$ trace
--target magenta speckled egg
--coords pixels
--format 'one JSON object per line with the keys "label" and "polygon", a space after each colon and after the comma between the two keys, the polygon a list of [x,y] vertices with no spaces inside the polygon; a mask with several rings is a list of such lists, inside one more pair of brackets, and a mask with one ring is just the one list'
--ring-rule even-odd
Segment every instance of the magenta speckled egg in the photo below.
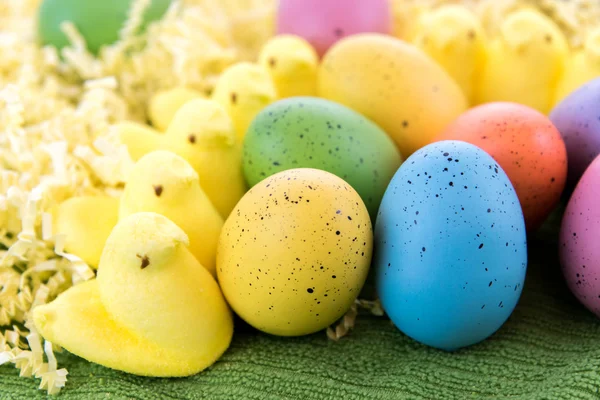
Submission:
{"label": "magenta speckled egg", "polygon": [[560,256],[563,273],[568,286],[573,293],[587,308],[600,317],[600,247],[598,238],[600,238],[600,191],[600,156],[598,156],[587,169],[578,184],[569,202],[563,218],[560,235]]}
{"label": "magenta speckled egg", "polygon": [[321,56],[336,42],[342,38],[353,34],[370,32],[387,34],[391,32],[392,18],[388,0],[280,0],[277,21],[277,28],[278,34],[291,34],[303,37],[312,44]]}

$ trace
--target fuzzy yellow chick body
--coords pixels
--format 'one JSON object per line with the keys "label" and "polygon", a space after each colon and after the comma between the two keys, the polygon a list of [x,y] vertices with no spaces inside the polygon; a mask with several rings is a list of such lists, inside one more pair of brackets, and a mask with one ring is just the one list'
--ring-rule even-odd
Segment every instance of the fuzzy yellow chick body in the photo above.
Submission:
{"label": "fuzzy yellow chick body", "polygon": [[105,243],[110,233],[118,221],[119,205],[119,198],[104,196],[84,196],[71,198],[61,203],[56,209],[54,215],[54,234],[65,234],[65,250],[81,258],[89,265],[94,268],[98,266]]}
{"label": "fuzzy yellow chick body", "polygon": [[293,35],[278,35],[269,40],[262,49],[259,55],[259,64],[263,66],[269,73],[276,88],[277,94],[280,99],[297,96],[313,96],[316,94],[317,74],[319,58],[314,48],[303,38]]}
{"label": "fuzzy yellow chick body", "polygon": [[101,260],[97,278],[72,287],[48,304],[33,309],[33,320],[38,331],[46,339],[89,361],[111,368],[138,375],[168,377],[187,376],[197,373],[214,363],[228,347],[233,333],[232,315],[215,280],[199,263],[187,248],[188,238],[181,228],[164,216],[153,213],[136,213],[120,221],[109,235]]}
{"label": "fuzzy yellow chick body", "polygon": [[212,94],[212,98],[223,106],[232,119],[238,140],[241,143],[250,124],[258,113],[269,104],[276,100],[277,94],[276,89],[270,76],[264,67],[260,65],[247,62],[241,62],[227,68],[219,78]]}
{"label": "fuzzy yellow chick body", "polygon": [[193,167],[200,177],[200,185],[222,217],[226,218],[246,191],[246,184],[241,165],[241,143],[238,142],[232,121],[222,105],[213,100],[197,98],[187,102],[175,114],[166,132],[162,134],[149,127],[133,122],[124,122],[117,125],[122,143],[126,145],[133,160],[137,161],[147,154],[157,150],[168,150],[182,157]]}
{"label": "fuzzy yellow chick body", "polygon": [[207,97],[202,93],[193,89],[181,86],[158,92],[151,97],[148,107],[148,116],[153,126],[158,130],[162,132],[166,131],[172,120],[179,108],[189,101],[195,99]]}
{"label": "fuzzy yellow chick body", "polygon": [[120,203],[119,214],[119,220],[139,212],[154,212],[165,216],[182,228],[189,238],[191,252],[206,269],[215,275],[215,261],[218,238],[223,224],[222,218],[200,186],[198,174],[184,159],[170,151],[155,151],[144,156],[133,167],[128,177]]}
{"label": "fuzzy yellow chick body", "polygon": [[162,140],[160,132],[146,125],[131,121],[123,121],[114,125],[121,143],[127,146],[129,154],[133,161],[137,161],[146,154],[162,147]]}
{"label": "fuzzy yellow chick body", "polygon": [[536,11],[529,9],[523,9],[510,14],[505,20],[500,28],[499,37],[489,43],[487,60],[478,89],[477,98],[477,103],[497,101],[512,101],[526,105],[544,113],[549,112],[554,100],[554,94],[563,71],[566,58],[569,53],[568,45],[563,34],[553,21]]}
{"label": "fuzzy yellow chick body", "polygon": [[183,157],[198,173],[201,187],[224,219],[228,217],[231,211],[247,190],[246,183],[243,175],[241,145],[237,141],[233,125],[231,119],[221,105],[215,101],[204,99],[195,99],[182,106],[176,114],[165,135],[166,148]]}
{"label": "fuzzy yellow chick body", "polygon": [[557,104],[569,94],[582,85],[600,76],[600,28],[597,28],[588,34],[584,47],[576,51],[568,60],[566,64],[565,71],[557,89],[554,104]]}
{"label": "fuzzy yellow chick body", "polygon": [[470,103],[473,103],[475,95],[475,88],[479,80],[479,75],[485,66],[486,40],[484,31],[476,15],[467,8],[459,5],[446,5],[438,8],[430,13],[423,15],[414,42],[420,48],[439,63],[459,85]]}

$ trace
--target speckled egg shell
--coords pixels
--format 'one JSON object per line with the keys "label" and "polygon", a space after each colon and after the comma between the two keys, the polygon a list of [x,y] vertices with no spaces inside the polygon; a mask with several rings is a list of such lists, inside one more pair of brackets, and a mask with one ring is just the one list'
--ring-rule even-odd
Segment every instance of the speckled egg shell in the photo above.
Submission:
{"label": "speckled egg shell", "polygon": [[296,97],[275,103],[267,107],[256,117],[246,135],[244,142],[243,169],[248,182],[251,187],[268,176],[281,171],[294,168],[315,168],[330,172],[347,181],[361,196],[374,220],[385,189],[401,163],[401,156],[394,143],[379,127],[361,115],[346,107],[330,101],[311,97]]}
{"label": "speckled egg shell", "polygon": [[516,194],[506,174],[487,153],[473,145],[457,141],[445,141],[426,146],[407,159],[394,177],[384,196],[378,216],[375,231],[375,264],[377,279],[377,288],[385,311],[400,330],[420,343],[446,350],[453,350],[474,344],[492,335],[510,316],[521,294],[527,265],[526,233],[523,217]]}
{"label": "speckled egg shell", "polygon": [[355,190],[340,178],[327,172],[314,169],[295,169],[278,173],[255,185],[240,201],[224,225],[219,242],[217,261],[218,279],[226,299],[236,313],[247,322],[258,329],[271,334],[289,336],[309,334],[323,329],[335,322],[350,308],[363,286],[368,273],[372,251],[372,228],[367,210]]}
{"label": "speckled egg shell", "polygon": [[401,40],[388,36],[376,34],[360,34],[343,39],[331,48],[324,57],[318,71],[318,92],[319,96],[345,105],[367,117],[379,125],[396,143],[402,155],[406,157],[427,144],[468,108],[466,99],[461,89],[442,67],[418,48]]}
{"label": "speckled egg shell", "polygon": [[582,86],[567,97],[556,106],[549,116],[551,120],[560,132],[566,145],[568,156],[568,182],[571,187],[575,185],[589,165],[600,152],[600,77]]}
{"label": "speckled egg shell", "polygon": [[531,108],[520,104],[505,102],[496,102],[482,105],[471,109],[463,114],[442,133],[435,140],[461,140],[475,145],[486,151],[499,163],[510,179],[520,200],[528,230],[533,231],[539,227],[558,203],[565,185],[567,170],[567,155],[565,145],[558,130],[546,116]]}
{"label": "speckled egg shell", "polygon": [[560,236],[560,257],[563,273],[568,286],[575,296],[591,311],[600,317],[600,182],[600,156],[598,156],[587,169],[578,184],[569,202],[562,221]]}
{"label": "speckled egg shell", "polygon": [[342,38],[354,34],[366,32],[376,32],[386,34],[391,32],[392,19],[389,0],[280,0],[277,17],[277,30],[279,34],[293,34],[303,37],[312,44],[320,55],[324,54],[333,44]]}

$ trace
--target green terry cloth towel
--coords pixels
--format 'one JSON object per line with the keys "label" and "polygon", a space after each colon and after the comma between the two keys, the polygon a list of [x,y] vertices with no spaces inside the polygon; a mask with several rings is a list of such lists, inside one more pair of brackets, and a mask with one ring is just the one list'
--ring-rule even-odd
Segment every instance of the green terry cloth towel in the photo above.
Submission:
{"label": "green terry cloth towel", "polygon": [[[65,353],[59,355],[59,365],[69,369],[67,387],[58,395],[58,399],[130,399],[149,400],[188,399],[298,399],[302,400],[319,399],[506,399],[517,400],[600,399],[600,320],[581,306],[564,286],[557,261],[557,228],[560,215],[554,215],[552,219],[530,242],[530,265],[524,291],[518,306],[508,322],[494,335],[482,343],[455,353],[447,353],[422,346],[399,332],[387,318],[361,315],[353,331],[338,342],[329,341],[324,333],[298,338],[281,338],[259,333],[239,324],[231,348],[213,367],[198,375],[183,379],[154,379],[138,377],[107,369]],[[18,369],[0,366],[0,400],[27,400],[48,397],[37,389],[38,380],[18,378]]]}

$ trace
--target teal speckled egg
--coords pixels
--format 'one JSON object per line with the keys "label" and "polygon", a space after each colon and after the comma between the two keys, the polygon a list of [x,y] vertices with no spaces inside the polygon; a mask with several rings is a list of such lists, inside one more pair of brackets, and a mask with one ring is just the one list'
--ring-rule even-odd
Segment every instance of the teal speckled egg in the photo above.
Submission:
{"label": "teal speckled egg", "polygon": [[[62,22],[71,21],[82,35],[86,41],[88,49],[92,54],[97,54],[102,46],[111,44],[117,41],[119,37],[119,32],[127,20],[130,8],[135,0],[43,0],[38,11],[38,35],[42,45],[52,45],[60,49],[70,44],[61,27]],[[143,30],[149,23],[161,18],[171,4],[172,0],[152,0],[144,15]]]}
{"label": "teal speckled egg", "polygon": [[372,219],[375,217],[385,189],[402,162],[401,156],[393,141],[374,123],[365,117],[350,109],[337,103],[322,99],[310,97],[295,97],[276,102],[267,107],[255,118],[245,137],[243,149],[243,165],[245,177],[251,186],[280,171],[296,168],[311,168],[324,170],[334,174],[348,182],[358,193],[366,205]]}

